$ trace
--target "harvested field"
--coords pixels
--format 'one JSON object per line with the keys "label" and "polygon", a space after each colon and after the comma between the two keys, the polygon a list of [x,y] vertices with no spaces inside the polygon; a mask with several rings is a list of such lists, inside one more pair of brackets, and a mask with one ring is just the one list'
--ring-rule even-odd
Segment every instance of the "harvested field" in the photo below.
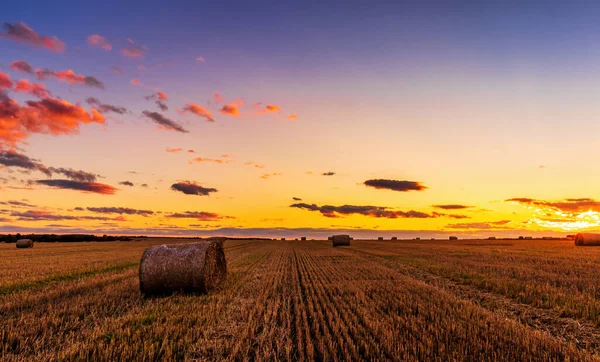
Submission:
{"label": "harvested field", "polygon": [[[0,288],[0,360],[212,360],[441,360],[495,360],[576,361],[597,360],[600,349],[600,307],[596,268],[600,253],[600,248],[576,248],[571,241],[551,240],[526,240],[499,242],[465,240],[409,241],[355,241],[346,248],[331,248],[331,241],[225,241],[228,275],[223,285],[206,295],[174,295],[162,298],[144,299],[139,290],[137,268],[143,250],[148,246],[168,242],[159,238],[132,242],[48,244],[40,243],[25,253],[8,244],[0,244],[0,270],[3,277]],[[187,241],[169,239],[168,243]]]}

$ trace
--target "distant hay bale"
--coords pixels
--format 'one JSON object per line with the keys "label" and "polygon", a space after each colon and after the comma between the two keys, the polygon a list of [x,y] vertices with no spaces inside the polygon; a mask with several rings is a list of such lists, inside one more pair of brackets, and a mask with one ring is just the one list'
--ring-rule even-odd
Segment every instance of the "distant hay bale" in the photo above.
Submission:
{"label": "distant hay bale", "polygon": [[394,241],[398,240],[397,237],[393,237],[390,239]]}
{"label": "distant hay bale", "polygon": [[379,242],[380,241],[384,240],[384,238],[382,237],[378,237]]}
{"label": "distant hay bale", "polygon": [[286,238],[282,238],[279,240],[284,241],[286,240]]}
{"label": "distant hay bale", "polygon": [[19,248],[33,248],[34,244],[33,240],[29,239],[19,239],[16,243],[16,247]]}
{"label": "distant hay bale", "polygon": [[458,237],[456,236],[451,236],[450,235],[449,240],[458,240]]}
{"label": "distant hay bale", "polygon": [[350,244],[350,239],[351,239],[349,235],[335,235],[331,237],[332,243],[334,247],[341,246],[349,246]]}
{"label": "distant hay bale", "polygon": [[578,246],[600,246],[600,234],[586,233],[578,233],[575,237],[575,245]]}
{"label": "distant hay bale", "polygon": [[420,237],[416,237],[415,240],[421,240],[421,238]]}
{"label": "distant hay bale", "polygon": [[305,241],[308,239],[305,237],[301,237],[301,241]]}
{"label": "distant hay bale", "polygon": [[490,236],[492,237],[488,237],[488,240],[496,240],[496,237]]}
{"label": "distant hay bale", "polygon": [[226,260],[223,248],[223,240],[207,241],[190,244],[159,245],[150,247],[145,250],[142,256],[139,269],[140,291],[146,295],[163,295],[178,291],[193,293],[205,293],[212,289],[225,279],[227,272]]}
{"label": "distant hay bale", "polygon": [[331,237],[328,237],[328,240],[331,241],[333,240],[333,237],[329,236]]}

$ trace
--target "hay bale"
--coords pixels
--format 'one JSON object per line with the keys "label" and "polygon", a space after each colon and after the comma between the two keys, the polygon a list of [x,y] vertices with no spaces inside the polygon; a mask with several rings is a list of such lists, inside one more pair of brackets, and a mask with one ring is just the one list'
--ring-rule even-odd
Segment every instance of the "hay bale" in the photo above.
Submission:
{"label": "hay bale", "polygon": [[415,240],[421,240],[421,238],[420,237],[416,237]]}
{"label": "hay bale", "polygon": [[394,241],[398,240],[397,237],[392,237],[391,240]]}
{"label": "hay bale", "polygon": [[301,241],[305,241],[308,239],[305,237],[301,237]]}
{"label": "hay bale", "polygon": [[282,238],[279,240],[284,241],[286,240],[286,238]]}
{"label": "hay bale", "polygon": [[333,237],[329,236],[331,237],[328,237],[328,240],[331,241],[333,240]]}
{"label": "hay bale", "polygon": [[200,293],[205,293],[215,287],[226,278],[227,270],[226,261],[223,249],[223,240],[218,240],[187,244],[158,245],[150,247],[145,250],[142,256],[139,269],[140,291],[146,295],[156,295],[167,294],[178,291]]}
{"label": "hay bale", "polygon": [[575,237],[575,245],[578,246],[600,246],[600,234],[588,233],[578,233]]}
{"label": "hay bale", "polygon": [[379,241],[383,241],[385,239],[382,237],[378,237],[378,238]]}
{"label": "hay bale", "polygon": [[17,239],[16,246],[18,248],[33,248],[34,244],[33,240],[29,239],[19,239],[18,241]]}
{"label": "hay bale", "polygon": [[449,240],[458,240],[458,237],[456,236],[451,236],[450,235]]}
{"label": "hay bale", "polygon": [[350,239],[351,239],[349,235],[335,235],[331,237],[333,247],[342,246],[349,246],[350,244]]}

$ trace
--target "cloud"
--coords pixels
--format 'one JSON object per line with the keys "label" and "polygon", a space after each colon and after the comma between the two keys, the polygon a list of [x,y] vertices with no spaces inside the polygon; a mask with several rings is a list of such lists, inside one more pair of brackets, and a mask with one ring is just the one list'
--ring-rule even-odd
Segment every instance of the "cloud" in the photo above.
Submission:
{"label": "cloud", "polygon": [[184,133],[190,132],[177,123],[171,120],[156,112],[151,112],[146,110],[142,112],[145,116],[153,121],[158,124],[160,128],[167,130],[171,130]]}
{"label": "cloud", "polygon": [[509,220],[500,220],[502,221],[485,222],[465,223],[451,224],[447,225],[448,228],[459,229],[477,229],[481,230],[498,229],[513,229],[508,224],[512,222]]}
{"label": "cloud", "polygon": [[187,104],[184,108],[179,111],[183,113],[188,112],[190,112],[204,118],[208,121],[210,122],[214,122],[215,121],[213,117],[211,112],[207,110],[203,107],[193,103],[189,103],[191,104]]}
{"label": "cloud", "polygon": [[297,197],[296,197],[291,198],[295,201],[302,201],[302,199]]}
{"label": "cloud", "polygon": [[250,166],[256,168],[262,169],[266,167],[264,164],[260,164],[250,161],[243,164],[246,166]]}
{"label": "cloud", "polygon": [[34,69],[29,63],[25,61],[19,60],[20,61],[15,61],[10,64],[10,68],[16,71],[27,73],[32,75],[35,73]]}
{"label": "cloud", "polygon": [[67,168],[47,167],[37,160],[30,158],[24,154],[20,154],[13,150],[1,151],[0,149],[0,165],[8,167],[16,167],[34,171],[39,171],[48,176],[52,176],[52,174],[61,174],[72,180],[79,181],[92,182],[96,181],[97,175],[84,171]]}
{"label": "cloud", "polygon": [[138,79],[132,79],[130,83],[133,85],[137,86],[141,84],[140,80]]}
{"label": "cloud", "polygon": [[112,46],[105,37],[102,36],[97,34],[93,34],[93,35],[88,36],[86,40],[88,45],[100,47],[104,50],[109,52],[112,48]]}
{"label": "cloud", "polygon": [[555,211],[567,212],[572,213],[591,211],[600,212],[600,201],[590,198],[570,198],[559,201],[549,201],[526,198],[513,198],[505,200],[507,202],[513,202],[525,205],[533,206],[541,208],[546,208]]}
{"label": "cloud", "polygon": [[33,83],[29,83],[28,79],[24,79],[19,81],[16,85],[14,89],[15,92],[20,92],[28,94],[40,98],[47,98],[51,96],[50,92],[47,89],[44,84]]}
{"label": "cloud", "polygon": [[47,170],[52,173],[61,174],[72,180],[82,182],[95,182],[97,179],[97,175],[87,172],[79,170],[75,170],[70,168],[62,168],[48,167]]}
{"label": "cloud", "polygon": [[269,179],[271,177],[276,176],[280,176],[284,174],[281,173],[267,173],[260,176],[263,179]]}
{"label": "cloud", "polygon": [[201,56],[200,56],[195,59],[197,62],[201,62],[201,63],[205,62],[205,58]]}
{"label": "cloud", "polygon": [[20,154],[13,150],[0,150],[0,165],[11,167],[16,167],[25,169],[30,170],[38,170],[43,172],[49,176],[51,175],[50,171],[41,163],[37,160],[30,158],[24,154]]}
{"label": "cloud", "polygon": [[224,101],[224,97],[218,92],[215,92],[213,96],[213,99],[216,104],[218,104]]}
{"label": "cloud", "polygon": [[287,116],[287,119],[290,120],[298,120],[298,116],[295,114],[289,114],[291,115]]}
{"label": "cloud", "polygon": [[24,212],[12,212],[11,215],[13,217],[17,217],[17,220],[22,221],[57,221],[74,220],[78,221],[85,220],[112,221],[127,221],[122,218],[114,218],[91,216],[58,215],[50,212],[38,210],[29,210]]}
{"label": "cloud", "polygon": [[319,206],[315,204],[297,203],[289,206],[293,208],[298,208],[310,211],[319,211],[323,216],[333,218],[355,214],[377,218],[387,218],[391,219],[402,218],[432,218],[439,217],[439,214],[429,214],[412,210],[408,211],[399,211],[391,210],[387,207],[371,206],[357,206],[353,205],[333,206],[329,205]]}
{"label": "cloud", "polygon": [[83,182],[70,180],[56,179],[52,179],[50,180],[39,180],[35,181],[36,183],[47,186],[57,188],[77,190],[79,191],[96,193],[100,194],[111,195],[115,193],[117,189],[115,187],[105,184],[93,182]]}
{"label": "cloud", "polygon": [[4,201],[0,202],[0,204],[5,205],[16,206],[21,207],[25,207],[32,208],[36,207],[36,206],[26,202],[14,200],[10,200],[8,201]]}
{"label": "cloud", "polygon": [[326,172],[322,173],[322,176],[332,176],[336,174],[335,172]]}
{"label": "cloud", "polygon": [[[270,104],[268,104],[262,109],[258,109],[256,112],[256,113],[261,114],[276,113],[281,111],[281,109],[279,106]],[[261,103],[258,103],[254,105],[257,106],[257,107],[261,105]]]}
{"label": "cloud", "polygon": [[13,83],[10,79],[10,76],[7,74],[0,72],[0,89],[3,88],[7,88],[9,89],[13,87]]}
{"label": "cloud", "polygon": [[128,57],[139,58],[144,57],[147,51],[147,47],[140,45],[136,44],[132,39],[128,39],[128,44],[126,48],[122,49],[122,54]]}
{"label": "cloud", "polygon": [[109,113],[111,112],[119,114],[125,114],[129,111],[124,107],[116,106],[114,105],[101,103],[97,98],[92,97],[88,97],[87,99],[86,97],[86,102],[90,105],[94,106],[101,113]]}
{"label": "cloud", "polygon": [[207,196],[213,192],[218,192],[218,190],[214,188],[207,188],[199,185],[195,182],[191,181],[185,181],[172,184],[171,187],[172,190],[181,192],[187,195],[192,195]]}
{"label": "cloud", "polygon": [[432,207],[447,210],[457,210],[461,209],[472,208],[472,206],[463,205],[457,204],[446,204],[442,205],[432,205]]}
{"label": "cloud", "polygon": [[227,115],[234,116],[239,116],[240,112],[239,108],[244,105],[243,104],[243,100],[239,99],[235,102],[229,103],[224,105],[221,109],[220,112]]}
{"label": "cloud", "polygon": [[40,69],[36,69],[36,73],[38,80],[43,80],[48,77],[52,77],[61,81],[64,81],[70,84],[80,84],[85,85],[90,87],[94,87],[104,89],[104,84],[96,78],[92,76],[87,76],[79,75],[70,69],[63,71],[58,72],[47,69],[42,70]]}
{"label": "cloud", "polygon": [[112,66],[110,69],[113,73],[118,74],[123,74],[123,69],[119,67],[115,66]]}
{"label": "cloud", "polygon": [[154,215],[154,212],[150,210],[143,210],[124,207],[87,207],[87,210],[93,212],[97,213],[114,214],[121,214],[136,215],[147,216]]}
{"label": "cloud", "polygon": [[57,52],[63,52],[65,48],[65,43],[55,36],[46,36],[37,34],[34,30],[23,22],[20,22],[16,24],[4,23],[5,33],[0,33],[0,37],[6,37],[10,39],[26,43],[33,46],[42,47]]}
{"label": "cloud", "polygon": [[128,181],[122,181],[118,183],[121,185],[128,186],[130,187],[133,187],[134,185],[132,182]]}
{"label": "cloud", "polygon": [[190,218],[195,219],[199,221],[216,221],[226,219],[234,219],[230,216],[225,216],[215,213],[209,212],[187,211],[180,213],[174,213],[166,216],[169,218]]}
{"label": "cloud", "polygon": [[145,183],[144,183],[140,185],[140,187],[144,187],[145,188],[149,187],[149,185]]}
{"label": "cloud", "polygon": [[173,153],[177,153],[182,151],[182,148],[171,148],[167,147],[166,150],[166,152]]}
{"label": "cloud", "polygon": [[402,192],[413,191],[422,191],[428,188],[424,186],[419,182],[409,181],[404,181],[384,179],[372,179],[364,182],[364,185],[378,189],[385,189]]}
{"label": "cloud", "polygon": [[219,159],[206,158],[198,157],[189,161],[189,164],[198,163],[208,163],[227,164],[232,162],[234,161]]}
{"label": "cloud", "polygon": [[156,105],[163,111],[167,111],[168,107],[165,102],[168,98],[166,94],[163,92],[161,92],[160,91],[156,93],[148,96],[143,97],[147,100],[154,100]]}

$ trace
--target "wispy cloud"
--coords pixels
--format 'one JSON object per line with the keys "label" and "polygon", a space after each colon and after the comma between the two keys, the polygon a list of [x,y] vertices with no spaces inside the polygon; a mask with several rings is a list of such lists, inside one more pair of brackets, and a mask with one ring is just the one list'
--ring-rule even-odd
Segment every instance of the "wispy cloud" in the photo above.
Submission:
{"label": "wispy cloud", "polygon": [[189,112],[201,117],[205,118],[206,120],[210,122],[214,122],[216,120],[212,117],[212,113],[209,111],[204,107],[193,103],[188,103],[184,108],[179,111],[183,113],[188,112]]}
{"label": "wispy cloud", "polygon": [[117,190],[115,187],[105,184],[93,182],[85,182],[69,180],[57,179],[50,179],[48,180],[40,180],[34,181],[38,184],[44,185],[55,188],[68,189],[101,194],[110,195],[114,194]]}
{"label": "wispy cloud", "polygon": [[30,45],[45,48],[55,52],[63,52],[65,49],[65,43],[55,36],[48,36],[40,35],[25,23],[20,22],[15,24],[8,23],[4,23],[5,32],[0,33],[0,37],[5,37],[14,40],[29,44]]}
{"label": "wispy cloud", "polygon": [[112,45],[110,44],[106,38],[98,34],[95,34],[88,36],[86,40],[89,45],[99,47],[106,51],[110,51],[112,49]]}
{"label": "wispy cloud", "polygon": [[167,130],[171,130],[184,133],[190,132],[184,128],[184,127],[173,121],[156,112],[151,112],[146,110],[141,113],[145,116],[154,122],[158,124],[160,128]]}
{"label": "wispy cloud", "polygon": [[419,182],[411,181],[405,181],[385,179],[372,179],[364,182],[364,185],[378,189],[385,189],[389,190],[402,192],[413,191],[421,191],[427,189],[427,188]]}

